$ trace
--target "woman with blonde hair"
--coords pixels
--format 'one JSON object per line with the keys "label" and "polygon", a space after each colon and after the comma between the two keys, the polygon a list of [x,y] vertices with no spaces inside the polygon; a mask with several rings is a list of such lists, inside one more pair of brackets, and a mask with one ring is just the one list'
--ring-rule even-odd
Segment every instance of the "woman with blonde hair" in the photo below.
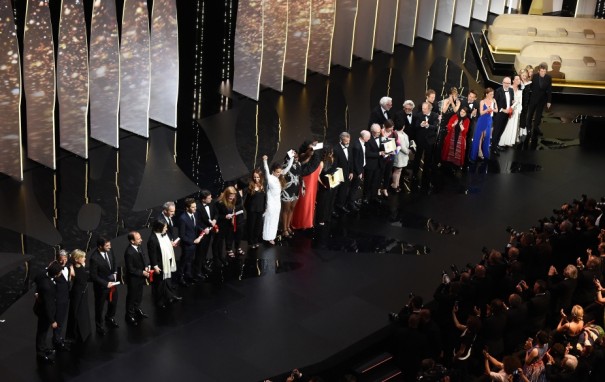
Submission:
{"label": "woman with blonde hair", "polygon": [[[219,197],[216,204],[217,212],[217,223],[219,230],[215,240],[219,240],[218,247],[222,256],[223,244],[224,240],[227,256],[232,258],[235,257],[234,250],[234,238],[235,240],[235,247],[238,251],[238,254],[243,254],[238,242],[236,232],[238,229],[238,219],[242,219],[244,210],[241,199],[237,198],[237,191],[234,186],[228,186]],[[244,227],[240,225],[240,230]]]}
{"label": "woman with blonde hair", "polygon": [[88,287],[90,275],[86,265],[86,253],[80,249],[72,250],[70,255],[71,261],[70,269],[72,284],[70,292],[70,303],[68,316],[67,333],[68,338],[79,343],[85,342],[91,332],[90,318],[88,302]]}

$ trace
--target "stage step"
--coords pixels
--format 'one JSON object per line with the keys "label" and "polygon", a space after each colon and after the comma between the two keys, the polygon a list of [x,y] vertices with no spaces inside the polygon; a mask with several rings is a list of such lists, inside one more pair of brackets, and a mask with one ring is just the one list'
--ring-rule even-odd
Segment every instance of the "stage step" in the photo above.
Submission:
{"label": "stage step", "polygon": [[358,382],[371,382],[402,381],[403,379],[402,371],[397,366],[394,362],[393,355],[387,352],[384,352],[369,359],[353,369],[358,378]]}

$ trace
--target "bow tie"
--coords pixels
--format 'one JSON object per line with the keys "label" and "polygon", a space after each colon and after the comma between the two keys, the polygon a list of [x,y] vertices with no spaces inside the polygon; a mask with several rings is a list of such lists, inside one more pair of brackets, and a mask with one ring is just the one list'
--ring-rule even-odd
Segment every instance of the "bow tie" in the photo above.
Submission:
{"label": "bow tie", "polygon": [[342,145],[343,149],[344,149],[348,148],[348,145]]}
{"label": "bow tie", "polygon": [[407,117],[411,117],[413,115],[410,113],[405,115],[409,116]]}
{"label": "bow tie", "polygon": [[163,233],[162,232],[161,237],[164,237],[168,234],[164,233]]}

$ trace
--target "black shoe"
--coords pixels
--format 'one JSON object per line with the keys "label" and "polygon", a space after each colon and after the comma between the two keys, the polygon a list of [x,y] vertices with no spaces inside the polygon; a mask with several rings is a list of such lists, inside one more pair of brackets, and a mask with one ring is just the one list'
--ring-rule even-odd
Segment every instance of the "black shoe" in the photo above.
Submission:
{"label": "black shoe", "polygon": [[189,285],[184,279],[180,279],[178,282],[179,285],[183,287],[188,287]]}
{"label": "black shoe", "polygon": [[138,322],[137,321],[134,317],[130,316],[126,316],[125,319],[125,320],[128,325],[135,326],[135,327],[138,326]]}
{"label": "black shoe", "polygon": [[500,156],[500,152],[496,149],[497,150],[492,150],[491,153],[493,156]]}
{"label": "black shoe", "polygon": [[158,304],[157,307],[162,310],[163,310],[167,309],[167,305],[163,304]]}
{"label": "black shoe", "polygon": [[352,212],[358,212],[359,210],[359,208],[357,206],[353,205],[352,205],[348,207],[349,211]]}
{"label": "black shoe", "polygon": [[119,328],[119,325],[117,323],[114,318],[109,318],[111,319],[106,319],[106,326],[109,328]]}
{"label": "black shoe", "polygon": [[211,263],[209,264],[205,264],[203,267],[203,271],[207,273],[205,274],[209,274],[212,273]]}
{"label": "black shoe", "polygon": [[498,145],[497,148],[498,151],[504,151],[507,149],[503,146]]}
{"label": "black shoe", "polygon": [[97,330],[96,331],[99,336],[105,336],[107,334],[107,330],[103,328],[97,328]]}
{"label": "black shoe", "polygon": [[148,318],[148,315],[145,313],[144,313],[140,308],[136,310],[136,315],[140,318]]}
{"label": "black shoe", "polygon": [[174,296],[174,297],[170,299],[170,303],[180,302],[184,299],[182,297],[178,296]]}
{"label": "black shoe", "polygon": [[343,206],[341,209],[342,212],[346,214],[347,214],[351,212],[351,210],[346,207]]}
{"label": "black shoe", "polygon": [[333,211],[335,212],[332,212],[331,216],[334,218],[336,218],[336,219],[340,217],[340,216],[337,212]]}

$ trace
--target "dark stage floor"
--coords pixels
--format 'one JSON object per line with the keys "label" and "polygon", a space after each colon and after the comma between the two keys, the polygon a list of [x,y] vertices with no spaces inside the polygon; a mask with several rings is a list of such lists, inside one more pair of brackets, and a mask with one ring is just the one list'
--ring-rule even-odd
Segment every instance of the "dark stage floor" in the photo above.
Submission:
{"label": "dark stage floor", "polygon": [[[124,292],[116,315],[122,327],[103,338],[93,335],[81,351],[58,355],[56,365],[37,365],[34,350],[35,319],[32,313],[32,291],[23,294],[25,267],[5,273],[0,283],[4,313],[0,316],[0,374],[3,381],[68,380],[72,381],[145,380],[254,381],[319,362],[380,330],[388,323],[387,312],[400,308],[410,290],[429,299],[440,278],[442,269],[478,260],[482,246],[499,247],[507,240],[506,225],[523,230],[537,223],[537,219],[551,214],[551,209],[584,193],[597,197],[605,195],[605,154],[580,148],[577,140],[580,125],[571,122],[573,115],[593,113],[597,106],[556,103],[553,109],[543,127],[545,137],[533,151],[507,150],[495,161],[478,164],[457,175],[440,170],[432,193],[403,193],[391,196],[380,208],[367,208],[360,213],[336,220],[322,231],[302,232],[294,239],[272,248],[263,248],[228,266],[222,283],[217,279],[182,291],[185,300],[164,313],[153,309],[147,289],[143,308],[152,316],[134,329],[123,324]],[[263,90],[259,103],[234,99],[234,108],[183,128],[177,133],[160,125],[154,128],[149,141],[128,134],[122,137],[119,151],[101,145],[91,150],[89,162],[67,155],[59,160],[57,173],[35,165],[27,170],[23,184],[0,178],[0,252],[30,254],[32,271],[50,262],[57,247],[90,249],[98,232],[113,237],[116,254],[121,257],[127,231],[145,227],[164,201],[197,193],[198,187],[218,191],[224,181],[246,174],[264,153],[278,157],[310,136],[332,140],[345,128],[355,133],[365,127],[369,111],[387,91],[399,106],[407,97],[419,101],[427,87],[454,85],[481,88],[472,56],[467,50],[467,30],[456,27],[451,37],[437,32],[432,43],[418,39],[414,49],[398,46],[394,55],[376,54],[374,62],[355,61],[352,71],[334,67],[332,77],[310,76],[308,86],[287,82],[283,95]],[[176,155],[179,166],[174,163],[174,147],[181,147]],[[12,256],[0,269],[15,263]],[[259,126],[249,117],[258,113]]]}

